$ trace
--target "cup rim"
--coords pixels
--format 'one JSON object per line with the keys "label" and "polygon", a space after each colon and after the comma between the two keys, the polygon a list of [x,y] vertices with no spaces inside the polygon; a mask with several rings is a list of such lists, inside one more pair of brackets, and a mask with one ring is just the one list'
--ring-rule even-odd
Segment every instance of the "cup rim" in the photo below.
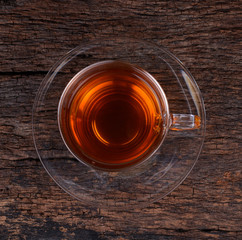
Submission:
{"label": "cup rim", "polygon": [[[99,170],[111,172],[119,172],[138,167],[139,166],[150,159],[157,151],[161,146],[168,132],[170,123],[170,114],[168,101],[164,91],[161,86],[153,76],[148,72],[144,69],[134,64],[129,63],[117,60],[104,60],[92,64],[82,69],[77,73],[73,76],[64,89],[59,100],[57,114],[58,127],[62,140],[69,151],[77,160],[86,165],[94,169]],[[61,123],[61,116],[63,104],[64,100],[68,93],[75,84],[79,80],[78,77],[92,69],[96,67],[100,66],[104,64],[112,63],[113,62],[117,62],[129,65],[139,71],[146,75],[148,79],[152,82],[160,95],[161,95],[163,106],[159,106],[165,113],[165,120],[165,125],[163,125],[162,137],[159,143],[155,149],[143,159],[135,163],[141,156],[138,157],[127,162],[115,164],[116,163],[105,163],[105,167],[106,166],[111,166],[116,167],[111,169],[103,167],[94,166],[86,161],[81,159],[71,148],[66,141],[62,130]],[[98,161],[94,159],[97,163],[104,165],[104,163]],[[152,91],[154,91],[154,87],[150,86]],[[82,85],[89,80],[85,80],[81,85]],[[147,83],[146,79],[141,79],[146,83]],[[121,167],[128,164],[132,164],[127,166]],[[160,105],[160,101],[158,101],[159,105]],[[165,109],[162,108],[165,107]],[[131,163],[134,162],[134,164]]]}

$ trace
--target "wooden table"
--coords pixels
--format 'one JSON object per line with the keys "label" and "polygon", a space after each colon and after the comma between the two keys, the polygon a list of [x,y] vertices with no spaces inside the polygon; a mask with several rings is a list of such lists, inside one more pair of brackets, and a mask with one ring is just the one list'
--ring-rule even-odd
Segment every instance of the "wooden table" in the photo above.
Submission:
{"label": "wooden table", "polygon": [[[242,18],[241,1],[185,1],[121,1],[93,0],[87,1],[12,0],[0,2],[0,48],[1,52],[0,77],[0,211],[0,239],[97,239],[101,240],[108,239],[124,240],[129,239],[149,240],[166,239],[242,239],[241,186],[241,64],[241,24]],[[90,39],[110,34],[127,35],[149,40],[165,46],[182,60],[197,80],[204,97],[207,114],[207,130],[204,148],[197,164],[186,180],[174,191],[163,199],[142,210],[142,215],[138,210],[119,212],[96,209],[90,210],[61,190],[46,173],[38,158],[33,145],[31,129],[31,115],[32,105],[39,85],[49,69],[61,56],[79,44],[82,39]]]}

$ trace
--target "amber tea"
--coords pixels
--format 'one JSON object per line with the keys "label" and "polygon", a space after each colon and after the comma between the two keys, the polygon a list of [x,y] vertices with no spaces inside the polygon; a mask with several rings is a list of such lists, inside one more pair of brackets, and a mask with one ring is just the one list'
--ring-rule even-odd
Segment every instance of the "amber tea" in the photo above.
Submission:
{"label": "amber tea", "polygon": [[64,141],[71,152],[81,161],[95,168],[107,170],[118,170],[135,165],[141,162],[154,153],[161,143],[163,136],[163,123],[162,112],[163,104],[161,91],[151,75],[141,68],[123,62],[113,61],[104,61],[92,65],[79,72],[70,82],[65,89],[60,100],[59,107],[59,127]]}

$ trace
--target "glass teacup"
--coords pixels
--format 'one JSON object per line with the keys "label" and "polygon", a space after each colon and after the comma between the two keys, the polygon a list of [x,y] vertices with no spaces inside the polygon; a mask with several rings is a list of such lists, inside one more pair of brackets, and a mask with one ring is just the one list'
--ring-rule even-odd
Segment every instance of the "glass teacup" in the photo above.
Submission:
{"label": "glass teacup", "polygon": [[164,92],[161,86],[150,73],[139,67],[125,62],[108,60],[95,63],[83,69],[74,76],[63,91],[58,108],[58,118],[59,128],[63,139],[67,147],[76,158],[89,166],[106,171],[117,171],[122,170],[128,167],[135,166],[149,159],[157,150],[161,145],[169,129],[174,130],[192,130],[200,127],[200,118],[191,114],[171,114],[169,110],[168,102]]}

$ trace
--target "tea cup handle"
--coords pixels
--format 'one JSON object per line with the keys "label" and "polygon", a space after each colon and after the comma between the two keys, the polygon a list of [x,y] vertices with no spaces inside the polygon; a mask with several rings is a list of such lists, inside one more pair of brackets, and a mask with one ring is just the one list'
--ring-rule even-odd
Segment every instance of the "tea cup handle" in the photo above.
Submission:
{"label": "tea cup handle", "polygon": [[186,130],[190,130],[199,129],[201,125],[201,119],[199,116],[190,114],[170,114],[170,130],[181,131]]}

